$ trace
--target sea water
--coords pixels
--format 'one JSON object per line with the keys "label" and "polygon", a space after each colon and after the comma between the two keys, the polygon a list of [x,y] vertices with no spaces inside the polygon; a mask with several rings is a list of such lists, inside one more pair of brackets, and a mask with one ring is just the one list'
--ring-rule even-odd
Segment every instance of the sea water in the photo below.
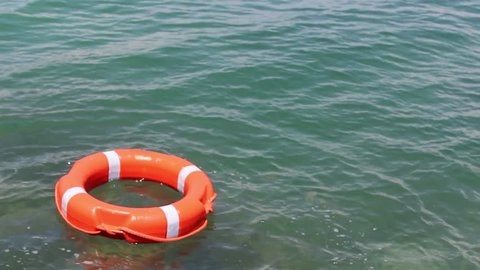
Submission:
{"label": "sea water", "polygon": [[[17,0],[0,4],[0,269],[480,269],[480,1],[206,1],[111,1]],[[80,158],[94,152],[133,147],[169,153],[189,159],[210,175],[218,196],[206,230],[179,242],[141,245],[81,233],[68,226],[55,210],[53,185]],[[92,194],[109,202],[139,207],[171,203],[178,195],[148,182],[132,181],[127,184],[115,183],[92,190]]]}

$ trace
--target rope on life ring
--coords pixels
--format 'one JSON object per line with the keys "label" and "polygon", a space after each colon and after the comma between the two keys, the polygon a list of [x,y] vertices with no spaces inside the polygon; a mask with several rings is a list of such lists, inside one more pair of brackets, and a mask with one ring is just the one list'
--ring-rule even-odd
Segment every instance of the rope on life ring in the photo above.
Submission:
{"label": "rope on life ring", "polygon": [[[97,153],[82,158],[75,163],[67,174],[60,178],[55,187],[55,198],[56,206],[60,214],[69,225],[83,232],[90,234],[99,234],[110,237],[124,239],[130,242],[165,242],[179,240],[195,234],[205,228],[207,224],[207,214],[213,211],[213,206],[216,195],[212,184],[207,174],[189,161],[176,156],[138,149],[115,149],[117,150]],[[121,179],[139,179],[137,178],[163,183],[183,193],[183,198],[171,204],[163,206],[138,208],[126,207],[110,204],[97,199],[90,195],[88,191],[104,183]]]}

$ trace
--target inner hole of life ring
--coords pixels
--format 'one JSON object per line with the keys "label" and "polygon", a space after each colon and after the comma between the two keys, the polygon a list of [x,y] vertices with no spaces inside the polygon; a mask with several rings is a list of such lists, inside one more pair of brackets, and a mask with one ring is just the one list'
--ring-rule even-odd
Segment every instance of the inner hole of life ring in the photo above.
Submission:
{"label": "inner hole of life ring", "polygon": [[161,183],[142,179],[124,179],[116,181],[112,181],[99,186],[89,191],[89,194],[102,201],[113,204],[128,207],[150,207],[167,205],[180,200],[183,196],[181,193],[170,187]]}

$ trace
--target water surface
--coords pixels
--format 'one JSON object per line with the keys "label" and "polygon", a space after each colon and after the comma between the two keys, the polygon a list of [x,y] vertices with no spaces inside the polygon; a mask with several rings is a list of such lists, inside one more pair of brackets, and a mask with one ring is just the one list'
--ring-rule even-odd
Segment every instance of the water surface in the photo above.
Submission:
{"label": "water surface", "polygon": [[[96,1],[18,0],[0,4],[0,230],[0,269],[476,269],[480,268],[479,210],[480,200],[480,4],[476,1],[210,1],[206,4],[193,1]],[[192,161],[209,174],[217,192],[216,210],[204,231],[188,239],[174,243],[142,245],[82,234],[67,226],[56,212],[53,197],[54,183],[81,157],[95,152],[128,147],[142,148],[179,155]],[[101,187],[96,194],[111,202],[128,204],[142,196],[147,198],[137,206],[167,203],[178,195],[162,188],[134,183]]]}

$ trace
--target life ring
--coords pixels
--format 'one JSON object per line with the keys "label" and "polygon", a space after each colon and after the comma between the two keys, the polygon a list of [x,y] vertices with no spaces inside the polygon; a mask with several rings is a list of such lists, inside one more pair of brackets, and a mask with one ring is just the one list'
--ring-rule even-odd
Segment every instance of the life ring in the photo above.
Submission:
{"label": "life ring", "polygon": [[[55,196],[56,206],[60,214],[66,222],[76,229],[89,234],[99,234],[110,237],[124,239],[130,242],[164,242],[173,241],[185,238],[194,234],[205,228],[207,224],[207,214],[213,211],[213,206],[216,195],[212,184],[208,176],[191,162],[176,156],[138,149],[115,149],[117,150],[97,153],[82,158],[74,163],[70,171],[58,180],[55,187]],[[115,205],[104,202],[91,196],[88,191],[104,183],[120,179],[139,179],[137,178],[163,183],[183,193],[183,198],[169,205],[157,207],[132,208]]]}

